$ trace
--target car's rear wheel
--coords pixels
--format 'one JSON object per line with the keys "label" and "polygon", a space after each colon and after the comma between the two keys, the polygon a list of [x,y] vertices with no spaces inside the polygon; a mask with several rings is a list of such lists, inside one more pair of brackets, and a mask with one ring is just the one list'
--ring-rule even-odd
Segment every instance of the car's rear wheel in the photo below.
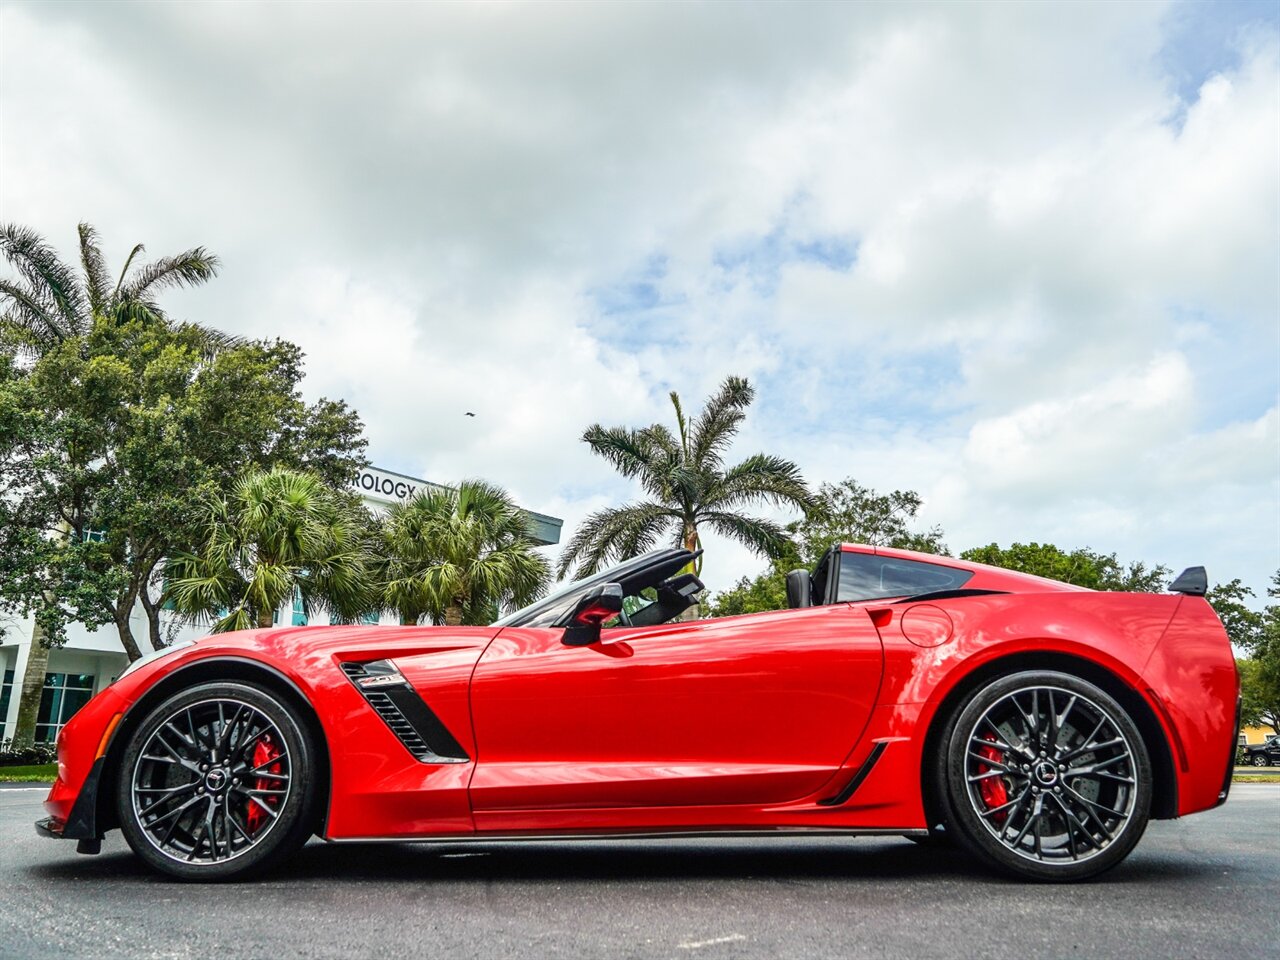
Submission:
{"label": "car's rear wheel", "polygon": [[1140,839],[1148,820],[1151,797],[1151,764],[1141,735],[1124,709],[1102,689],[1075,676],[1051,671],[1026,671],[1000,678],[977,690],[953,716],[943,738],[948,806],[957,839],[983,861],[1023,878],[1051,881],[1079,880],[1101,873],[1121,861]]}
{"label": "car's rear wheel", "polygon": [[1253,765],[1257,767],[1268,767],[1270,764],[1270,760],[1265,754],[1259,753],[1253,758]]}
{"label": "car's rear wheel", "polygon": [[235,682],[210,682],[181,691],[157,706],[132,733],[122,756],[116,786],[116,803],[122,831],[134,851],[153,868],[185,880],[233,880],[268,868],[301,846],[311,833],[315,821],[314,748],[304,724],[278,695],[255,685]]}

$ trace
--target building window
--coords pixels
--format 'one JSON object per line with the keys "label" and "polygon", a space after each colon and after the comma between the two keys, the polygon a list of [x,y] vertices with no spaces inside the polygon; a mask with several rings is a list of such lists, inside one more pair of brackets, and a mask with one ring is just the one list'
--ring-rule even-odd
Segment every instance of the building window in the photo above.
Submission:
{"label": "building window", "polygon": [[303,626],[307,625],[307,619],[300,588],[295,587],[292,608],[291,624],[294,626]]}
{"label": "building window", "polygon": [[105,542],[106,530],[84,530],[82,541],[88,543],[93,542],[100,543]]}
{"label": "building window", "polygon": [[367,613],[360,616],[359,623],[363,625],[378,625],[380,622],[380,614],[376,612],[371,613]]}
{"label": "building window", "polygon": [[3,674],[2,682],[0,682],[0,729],[3,729],[5,725],[13,687],[15,674],[13,670],[5,670]]}
{"label": "building window", "polygon": [[48,673],[46,677],[41,699],[35,732],[35,742],[53,742],[64,724],[93,697],[94,675],[84,674]]}

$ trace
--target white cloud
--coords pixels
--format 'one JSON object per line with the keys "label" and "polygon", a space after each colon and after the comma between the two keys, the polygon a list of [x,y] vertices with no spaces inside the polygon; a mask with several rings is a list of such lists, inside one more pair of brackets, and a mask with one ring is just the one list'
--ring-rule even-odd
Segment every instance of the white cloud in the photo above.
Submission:
{"label": "white cloud", "polygon": [[[309,352],[307,391],[345,396],[367,419],[375,461],[442,480],[480,474],[507,484],[526,505],[576,521],[591,509],[635,494],[576,440],[589,422],[642,424],[667,415],[666,390],[700,399],[728,372],[751,374],[762,393],[738,452],[771,449],[793,456],[813,478],[919,489],[954,549],[989,540],[1050,539],[1175,564],[1182,552],[1260,587],[1280,560],[1280,458],[1275,415],[1280,324],[1280,40],[1271,26],[1243,32],[1240,49],[1183,104],[1166,70],[1169,11],[1159,4],[631,5],[147,5],[7,3],[0,14],[0,216],[32,225],[68,250],[77,219],[95,221],[117,259],[138,238],[160,253],[204,243],[224,257],[224,273],[212,286],[173,297],[178,312],[239,332],[287,335]],[[711,541],[713,581],[722,585],[757,566],[742,550]],[[658,303],[607,312],[602,295],[647,274]],[[832,240],[857,251],[852,264],[802,251]]]}

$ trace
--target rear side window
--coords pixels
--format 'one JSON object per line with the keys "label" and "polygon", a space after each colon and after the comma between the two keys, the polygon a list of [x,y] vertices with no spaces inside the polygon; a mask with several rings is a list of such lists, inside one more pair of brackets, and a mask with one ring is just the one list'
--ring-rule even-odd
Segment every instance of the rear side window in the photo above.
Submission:
{"label": "rear side window", "polygon": [[914,595],[961,588],[973,576],[973,572],[924,562],[848,552],[844,552],[840,561],[837,601],[849,601]]}

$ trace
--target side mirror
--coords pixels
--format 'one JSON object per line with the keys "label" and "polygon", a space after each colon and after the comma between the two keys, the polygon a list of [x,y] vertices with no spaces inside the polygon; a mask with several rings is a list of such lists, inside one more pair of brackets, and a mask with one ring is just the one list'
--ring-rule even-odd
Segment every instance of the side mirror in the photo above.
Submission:
{"label": "side mirror", "polygon": [[619,583],[606,583],[592,589],[580,599],[569,616],[562,640],[563,644],[571,646],[587,646],[599,642],[601,635],[601,625],[622,611],[623,589]]}
{"label": "side mirror", "polygon": [[788,607],[793,609],[812,606],[812,582],[809,572],[803,569],[790,571],[786,576],[786,591]]}

